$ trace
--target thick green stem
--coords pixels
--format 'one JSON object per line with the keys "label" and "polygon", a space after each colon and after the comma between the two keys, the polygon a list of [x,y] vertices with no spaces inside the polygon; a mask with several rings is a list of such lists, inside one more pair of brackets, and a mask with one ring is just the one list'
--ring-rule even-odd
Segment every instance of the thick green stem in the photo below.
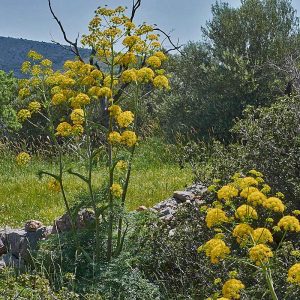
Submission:
{"label": "thick green stem", "polygon": [[[133,159],[136,147],[134,145],[131,150],[128,168],[122,196],[121,204],[122,214],[124,211],[126,198],[131,174],[132,164]],[[122,234],[123,220],[123,216],[121,215],[118,222],[118,226],[117,247],[117,255],[118,253],[119,255],[122,250],[123,243],[122,242]],[[137,84],[136,88],[135,101],[135,108],[134,127],[134,131],[136,131],[137,124],[138,106],[139,88]]]}
{"label": "thick green stem", "polygon": [[265,277],[265,278],[267,282],[268,288],[272,298],[272,300],[278,300],[278,298],[275,291],[273,284],[273,282],[272,277],[270,273],[270,269],[266,267],[264,267],[263,270]]}
{"label": "thick green stem", "polygon": [[[113,184],[114,180],[113,159],[113,151],[112,146],[109,142],[108,144],[109,166],[109,222],[108,229],[107,250],[107,257],[108,261],[110,261],[112,257],[113,249],[113,225],[114,221],[113,202],[113,197],[111,189],[110,189]],[[111,80],[110,87],[111,91],[113,91],[114,71],[114,42],[112,38],[111,43],[111,48],[112,58],[110,73]],[[109,126],[108,135],[112,130],[112,118],[110,115],[109,120]]]}

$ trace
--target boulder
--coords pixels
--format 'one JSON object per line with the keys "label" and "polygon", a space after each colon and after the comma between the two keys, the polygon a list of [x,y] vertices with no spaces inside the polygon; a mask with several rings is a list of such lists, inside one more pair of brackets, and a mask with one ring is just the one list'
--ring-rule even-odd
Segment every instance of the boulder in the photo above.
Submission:
{"label": "boulder", "polygon": [[42,222],[35,220],[30,220],[26,222],[24,228],[25,226],[25,231],[30,232],[34,232],[38,230],[39,228],[43,227],[43,226]]}

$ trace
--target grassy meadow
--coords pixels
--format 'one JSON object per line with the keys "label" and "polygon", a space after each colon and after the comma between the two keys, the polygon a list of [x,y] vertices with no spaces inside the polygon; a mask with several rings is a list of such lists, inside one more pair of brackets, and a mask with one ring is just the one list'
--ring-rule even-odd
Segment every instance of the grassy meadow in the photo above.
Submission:
{"label": "grassy meadow", "polygon": [[[27,219],[35,219],[40,220],[46,224],[51,224],[56,217],[64,213],[65,210],[60,192],[53,192],[49,190],[48,185],[49,178],[45,177],[41,179],[37,176],[38,171],[42,170],[46,170],[55,172],[56,166],[55,160],[46,160],[41,157],[33,156],[29,166],[21,167],[16,164],[14,155],[6,152],[1,154],[0,161],[0,226],[21,226]],[[158,139],[150,139],[147,141],[142,142],[138,148],[134,161],[127,201],[127,208],[132,211],[142,204],[149,207],[170,196],[174,190],[183,188],[192,182],[192,175],[191,170],[187,169],[180,170],[174,159],[172,152],[174,149],[166,146]],[[85,189],[85,185],[73,176],[65,173],[65,183],[68,199],[72,202],[79,193]],[[100,185],[102,173],[104,175],[106,170],[96,169],[95,172],[99,173],[99,182],[95,182],[95,186]]]}

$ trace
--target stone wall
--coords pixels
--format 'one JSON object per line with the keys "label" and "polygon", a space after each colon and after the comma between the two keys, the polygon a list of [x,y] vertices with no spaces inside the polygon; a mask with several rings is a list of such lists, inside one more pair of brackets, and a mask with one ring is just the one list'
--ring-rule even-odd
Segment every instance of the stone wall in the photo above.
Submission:
{"label": "stone wall", "polygon": [[[24,228],[20,229],[5,228],[0,230],[0,269],[6,266],[12,266],[20,268],[26,263],[30,261],[31,257],[30,253],[36,248],[39,241],[47,238],[49,235],[69,231],[71,230],[71,224],[69,216],[66,214],[55,220],[53,226],[45,226],[40,222],[36,220],[32,220],[25,223]],[[148,208],[144,206],[140,206],[136,211],[141,211],[150,210],[158,214],[159,218],[167,222],[173,219],[177,209],[184,204],[189,203],[195,206],[200,206],[203,202],[203,195],[207,190],[205,186],[201,184],[195,184],[183,191],[175,191],[171,197],[159,203],[152,208]],[[81,209],[78,213],[75,223],[76,228],[80,230],[93,222],[95,218],[93,211],[89,209]]]}

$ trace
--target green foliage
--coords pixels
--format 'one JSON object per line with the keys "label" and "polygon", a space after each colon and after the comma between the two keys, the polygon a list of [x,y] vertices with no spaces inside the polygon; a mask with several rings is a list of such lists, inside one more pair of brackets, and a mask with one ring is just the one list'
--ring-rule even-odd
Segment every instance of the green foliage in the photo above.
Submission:
{"label": "green foliage", "polygon": [[0,127],[1,131],[8,129],[16,129],[20,127],[20,126],[17,120],[16,113],[13,107],[14,103],[17,93],[17,81],[14,77],[12,73],[8,74],[0,70],[0,123]]}
{"label": "green foliage", "polygon": [[239,120],[235,125],[232,131],[236,135],[237,143],[226,146],[217,141],[207,144],[203,142],[198,143],[194,142],[189,143],[183,147],[179,155],[182,163],[189,162],[193,168],[196,179],[207,182],[211,182],[215,178],[228,179],[230,175],[237,170],[244,172],[254,167],[264,173],[267,181],[272,182],[274,188],[278,191],[282,191],[286,196],[288,203],[295,207],[299,207],[300,183],[299,164],[300,158],[299,119],[299,101],[298,97],[292,98],[280,98],[276,103],[268,107],[257,108],[249,107],[244,111],[244,118]]}
{"label": "green foliage", "polygon": [[289,78],[276,69],[272,68],[271,65],[282,66],[285,58],[299,47],[299,31],[298,20],[290,0],[267,0],[263,1],[251,0],[244,0],[239,8],[233,8],[224,3],[216,3],[212,8],[213,17],[203,30],[205,42],[188,44],[183,50],[181,55],[174,56],[170,62],[169,69],[173,73],[171,94],[164,97],[159,110],[160,120],[170,135],[178,131],[186,134],[193,132],[195,136],[207,139],[214,137],[221,140],[229,141],[231,137],[229,130],[232,126],[235,118],[240,117],[244,108],[248,105],[268,105],[274,102],[277,96],[282,94]]}

